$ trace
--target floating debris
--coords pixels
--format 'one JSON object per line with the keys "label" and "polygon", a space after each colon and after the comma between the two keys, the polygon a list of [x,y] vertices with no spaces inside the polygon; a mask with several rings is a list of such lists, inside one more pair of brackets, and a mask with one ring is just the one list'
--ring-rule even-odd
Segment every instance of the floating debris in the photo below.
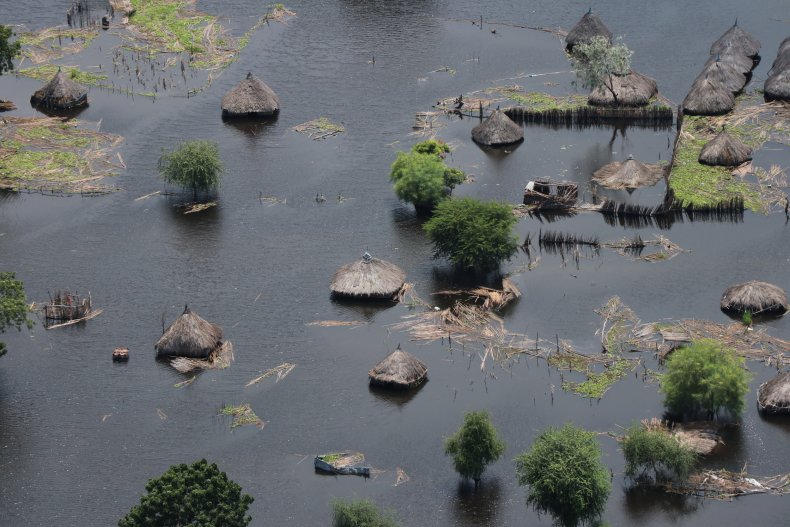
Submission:
{"label": "floating debris", "polygon": [[368,324],[366,322],[358,321],[350,321],[328,320],[323,320],[321,321],[314,321],[306,324],[307,326],[330,327],[357,327]]}
{"label": "floating debris", "polygon": [[226,340],[222,345],[211,353],[208,358],[203,359],[199,358],[181,357],[176,357],[170,361],[171,366],[181,373],[188,373],[195,370],[218,370],[228,368],[234,359],[232,343]]}
{"label": "floating debris", "polygon": [[252,424],[256,426],[260,429],[264,428],[265,424],[253,411],[249,403],[245,403],[241,405],[235,406],[227,405],[220,410],[220,414],[225,415],[233,416],[231,427],[232,429],[242,426]]}
{"label": "floating debris", "polygon": [[271,376],[276,376],[276,382],[278,382],[289,374],[296,366],[296,364],[288,363],[284,363],[276,367],[272,368],[250,381],[244,386],[247,387],[254,385]]}
{"label": "floating debris", "polygon": [[500,290],[484,287],[479,287],[467,290],[447,290],[434,293],[434,295],[455,296],[461,295],[466,296],[472,301],[478,303],[482,301],[482,308],[486,310],[497,310],[507,305],[514,300],[520,297],[521,293],[517,286],[508,278],[504,278],[502,282],[502,289]]}
{"label": "floating debris", "polygon": [[740,473],[732,472],[725,469],[713,470],[705,470],[688,478],[685,482],[671,483],[664,486],[664,490],[671,493],[722,500],[730,500],[735,497],[754,494],[760,494],[783,495],[790,494],[790,474],[778,475],[763,477],[755,477],[748,474],[744,468]]}
{"label": "floating debris", "polygon": [[129,359],[129,352],[128,348],[114,348],[112,355],[112,360],[115,362],[127,362]]}
{"label": "floating debris", "polygon": [[681,445],[700,455],[710,455],[718,447],[725,444],[719,431],[726,426],[714,421],[678,422],[671,422],[657,418],[643,419],[640,424],[648,431],[661,431],[672,435],[679,441]]}
{"label": "floating debris", "polygon": [[337,453],[331,453],[315,456],[314,461],[315,470],[340,475],[359,475],[368,478],[371,471],[370,467],[364,466],[357,466],[364,462],[365,458],[361,452],[341,452]]}
{"label": "floating debris", "polygon": [[399,486],[399,485],[407,482],[411,479],[402,468],[396,466],[396,480],[393,486]]}
{"label": "floating debris", "polygon": [[173,387],[178,388],[184,387],[189,385],[196,380],[197,376],[198,375],[195,375],[184,381],[182,381],[173,385]]}
{"label": "floating debris", "polygon": [[346,131],[342,125],[331,122],[327,117],[321,117],[296,126],[291,129],[295,131],[306,135],[314,140],[319,140],[327,138]]}
{"label": "floating debris", "polygon": [[183,214],[191,214],[204,211],[217,206],[217,202],[208,202],[204,203],[194,203],[182,204],[178,206],[185,208]]}

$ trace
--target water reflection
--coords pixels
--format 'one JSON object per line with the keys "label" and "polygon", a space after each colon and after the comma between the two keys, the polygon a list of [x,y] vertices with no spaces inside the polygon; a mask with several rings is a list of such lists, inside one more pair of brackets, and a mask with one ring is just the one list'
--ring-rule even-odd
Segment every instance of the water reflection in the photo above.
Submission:
{"label": "water reflection", "polygon": [[674,523],[695,512],[699,506],[701,500],[692,497],[676,494],[672,494],[650,486],[633,486],[626,489],[624,504],[632,522],[645,521],[658,514],[668,518]]}
{"label": "water reflection", "polygon": [[427,383],[427,379],[416,387],[406,390],[391,389],[371,384],[369,384],[369,392],[377,401],[396,408],[402,410],[404,406],[416,397]]}
{"label": "water reflection", "polygon": [[387,299],[356,299],[344,297],[336,297],[330,294],[330,298],[333,305],[340,307],[345,311],[352,312],[355,316],[352,318],[356,320],[362,319],[366,322],[372,322],[381,311],[389,309],[397,305],[397,302]]}
{"label": "water reflection", "polygon": [[498,478],[489,478],[485,477],[476,490],[473,482],[466,480],[458,482],[456,498],[453,502],[453,512],[455,519],[454,525],[470,525],[489,526],[498,524],[499,506],[502,493],[501,484]]}
{"label": "water reflection", "polygon": [[234,118],[230,119],[225,117],[221,118],[224,124],[246,138],[250,139],[250,142],[254,142],[259,136],[264,135],[270,130],[275,127],[277,120],[277,116],[265,119],[241,118]]}

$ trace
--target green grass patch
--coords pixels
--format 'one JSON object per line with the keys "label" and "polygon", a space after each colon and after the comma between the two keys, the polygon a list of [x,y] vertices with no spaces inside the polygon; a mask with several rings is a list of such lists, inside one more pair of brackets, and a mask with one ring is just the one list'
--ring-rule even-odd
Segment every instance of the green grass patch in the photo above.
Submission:
{"label": "green grass patch", "polygon": [[636,366],[637,362],[623,358],[619,358],[601,373],[588,373],[588,377],[586,381],[582,382],[564,382],[562,386],[564,390],[572,391],[584,397],[600,399],[612,385],[621,379],[632,370]]}
{"label": "green grass patch", "polygon": [[40,143],[44,145],[53,147],[60,146],[79,148],[87,147],[91,142],[88,137],[74,134],[72,125],[62,124],[57,126],[37,126],[21,128],[18,132],[19,137],[28,141]]}
{"label": "green grass patch", "polygon": [[559,110],[573,110],[588,106],[587,101],[587,96],[577,94],[573,94],[566,96],[555,96],[542,92],[523,92],[513,88],[506,88],[497,89],[498,93],[520,105],[536,112],[545,112]]}
{"label": "green grass patch", "polygon": [[[19,149],[0,159],[0,182],[5,180],[14,183],[19,183],[43,180],[50,182],[63,183],[80,179],[85,171],[89,168],[88,163],[74,152],[60,151],[47,152]],[[5,141],[0,142],[0,147],[6,147]]]}
{"label": "green grass patch", "polygon": [[231,428],[235,428],[246,425],[253,424],[262,428],[263,423],[254,412],[248,402],[239,406],[227,405],[220,410],[220,414],[225,415],[233,416]]}
{"label": "green grass patch", "polygon": [[104,74],[86,72],[81,70],[75,66],[58,66],[50,64],[41,65],[17,70],[18,74],[24,76],[47,82],[61,69],[68,74],[69,78],[80,84],[96,86],[102,87],[107,85],[106,81],[109,77]]}
{"label": "green grass patch", "polygon": [[169,52],[188,52],[194,54],[202,53],[205,49],[203,42],[203,33],[206,25],[215,21],[215,17],[207,15],[191,12],[186,8],[194,3],[177,0],[132,0],[132,4],[136,11],[130,18],[130,22],[155,39]]}

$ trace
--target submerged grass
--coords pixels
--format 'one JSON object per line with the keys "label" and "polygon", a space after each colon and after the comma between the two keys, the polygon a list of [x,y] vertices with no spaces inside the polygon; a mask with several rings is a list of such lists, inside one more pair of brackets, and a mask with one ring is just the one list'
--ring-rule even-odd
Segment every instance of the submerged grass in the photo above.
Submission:
{"label": "submerged grass", "polygon": [[494,93],[498,93],[504,97],[534,112],[545,112],[559,110],[572,110],[588,106],[586,96],[578,94],[573,94],[565,96],[555,96],[542,92],[523,92],[516,86],[496,88]]}
{"label": "submerged grass", "polygon": [[584,397],[600,399],[612,385],[621,379],[636,367],[637,362],[635,361],[623,358],[618,358],[601,373],[591,372],[587,373],[587,380],[583,382],[564,382],[562,386],[564,390],[575,392]]}
{"label": "submerged grass", "polygon": [[263,422],[253,411],[249,403],[245,403],[237,406],[227,405],[220,410],[220,414],[225,415],[233,416],[231,428],[235,428],[246,425],[253,424],[261,428],[263,427]]}
{"label": "submerged grass", "polygon": [[76,66],[58,66],[50,64],[45,64],[17,70],[17,74],[43,81],[48,81],[61,69],[66,72],[71,80],[84,85],[89,85],[101,87],[106,87],[108,76],[102,73],[94,73],[82,71]]}
{"label": "submerged grass", "polygon": [[191,11],[187,8],[195,4],[194,0],[131,0],[135,11],[130,18],[130,23],[135,25],[142,31],[153,37],[163,46],[166,51],[175,53],[186,52],[195,54],[204,52],[203,33],[206,25],[213,22],[216,18]]}
{"label": "submerged grass", "polygon": [[54,27],[35,32],[25,32],[20,34],[18,41],[22,45],[21,56],[37,64],[59,59],[66,55],[79,53],[89,47],[99,32],[98,28],[92,29],[85,29]]}

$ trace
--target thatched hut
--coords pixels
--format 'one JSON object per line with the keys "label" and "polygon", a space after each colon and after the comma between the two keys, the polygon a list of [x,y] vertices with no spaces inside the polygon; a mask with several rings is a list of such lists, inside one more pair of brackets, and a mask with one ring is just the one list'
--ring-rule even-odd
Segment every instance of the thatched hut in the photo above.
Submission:
{"label": "thatched hut", "polygon": [[752,159],[752,149],[747,146],[739,139],[722,130],[715,138],[703,146],[699,156],[699,162],[706,165],[717,166],[736,166]]}
{"label": "thatched hut", "polygon": [[370,384],[394,388],[405,389],[413,387],[423,382],[427,375],[427,367],[418,359],[412,355],[401,350],[399,345],[398,348],[381,361],[369,371]]}
{"label": "thatched hut", "polygon": [[769,75],[774,74],[786,69],[790,66],[790,47],[784,51],[780,51],[775,58],[769,71]]}
{"label": "thatched hut", "polygon": [[717,61],[731,66],[743,75],[747,75],[754,69],[755,65],[754,61],[748,57],[738,52],[734,51],[730,52],[713,55],[706,61],[704,68],[706,68]]}
{"label": "thatched hut", "polygon": [[158,356],[171,356],[204,359],[209,358],[211,354],[222,346],[223,331],[220,327],[207,321],[191,311],[186,305],[185,310],[167,329],[155,345]]}
{"label": "thatched hut", "polygon": [[405,275],[404,271],[392,263],[372,257],[369,253],[365,252],[362,259],[344,265],[337,270],[330,285],[330,290],[334,296],[367,299],[392,299],[401,289],[405,281]]}
{"label": "thatched hut", "polygon": [[706,65],[695,81],[701,82],[706,78],[715,84],[717,84],[735,93],[742,91],[747,82],[746,75],[739,71],[738,67],[732,64],[717,60]]}
{"label": "thatched hut", "polygon": [[764,96],[767,101],[779,100],[780,101],[790,101],[790,64],[784,70],[768,77],[765,82],[764,89]]}
{"label": "thatched hut", "polygon": [[790,370],[779,374],[772,379],[760,385],[758,389],[757,400],[758,408],[760,412],[770,414],[786,414],[790,413]]}
{"label": "thatched hut", "polygon": [[696,81],[682,103],[684,113],[695,115],[722,115],[727,113],[735,106],[735,99],[733,93],[726,88],[713,82],[709,78],[705,78]]}
{"label": "thatched hut", "polygon": [[751,281],[729,287],[724,292],[720,302],[721,310],[742,313],[747,311],[752,314],[773,313],[780,314],[786,312],[788,308],[788,301],[784,290],[775,285],[758,281]]}
{"label": "thatched hut", "polygon": [[269,86],[250,72],[246,77],[223,97],[221,105],[223,117],[229,118],[238,117],[271,117],[279,113],[280,103],[278,96]]}
{"label": "thatched hut", "polygon": [[566,37],[566,50],[571,53],[573,48],[577,43],[588,43],[595,36],[605,36],[611,43],[612,33],[605,25],[597,15],[593,14],[591,8],[568,33]]}
{"label": "thatched hut", "polygon": [[711,55],[722,53],[726,50],[735,50],[750,58],[754,58],[758,57],[761,44],[758,40],[739,26],[736,19],[735,24],[729,29],[717,40],[712,45],[710,51]]}
{"label": "thatched hut", "polygon": [[613,162],[603,166],[598,170],[594,172],[592,179],[599,184],[610,189],[632,189],[653,186],[664,176],[665,168],[660,165],[645,164],[636,160],[630,154],[628,158],[625,162]]}
{"label": "thatched hut", "polygon": [[477,143],[489,146],[499,146],[517,143],[523,140],[524,136],[523,129],[498,108],[484,121],[472,129],[472,139]]}
{"label": "thatched hut", "polygon": [[59,69],[53,78],[45,85],[34,93],[31,97],[31,105],[36,106],[41,105],[49,108],[60,109],[69,109],[85,105],[87,105],[87,97],[88,89],[72,80],[64,73]]}
{"label": "thatched hut", "polygon": [[647,76],[634,71],[630,70],[628,74],[622,76],[612,75],[612,89],[617,96],[617,102],[611,91],[607,88],[602,86],[593,90],[588,99],[589,105],[600,106],[610,106],[637,107],[646,106],[654,96],[658,94],[657,84],[655,80]]}

